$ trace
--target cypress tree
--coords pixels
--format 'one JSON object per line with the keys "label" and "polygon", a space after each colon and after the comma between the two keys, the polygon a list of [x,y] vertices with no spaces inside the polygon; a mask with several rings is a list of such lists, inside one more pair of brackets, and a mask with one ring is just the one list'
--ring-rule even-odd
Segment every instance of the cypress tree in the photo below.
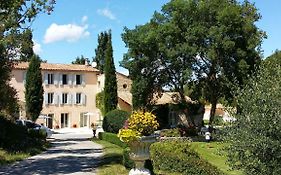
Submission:
{"label": "cypress tree", "polygon": [[105,56],[105,51],[107,47],[107,43],[109,39],[108,40],[108,36],[107,32],[101,32],[98,36],[98,45],[96,49],[95,50],[96,55],[94,59],[92,60],[95,61],[97,64],[97,70],[98,68],[101,72],[102,73],[104,72]]}
{"label": "cypress tree", "polygon": [[104,108],[105,114],[110,111],[116,109],[118,101],[117,92],[117,82],[116,78],[115,69],[113,58],[113,52],[111,38],[111,31],[109,31],[107,35],[108,39],[105,52],[105,61],[104,70],[105,76],[104,95]]}
{"label": "cypress tree", "polygon": [[43,92],[44,92],[42,84],[42,76],[41,72],[40,63],[41,62],[39,56],[35,55],[33,55],[29,64],[27,71],[26,77],[25,92],[26,110],[27,118],[33,120],[31,121],[35,121],[41,113],[43,101]]}

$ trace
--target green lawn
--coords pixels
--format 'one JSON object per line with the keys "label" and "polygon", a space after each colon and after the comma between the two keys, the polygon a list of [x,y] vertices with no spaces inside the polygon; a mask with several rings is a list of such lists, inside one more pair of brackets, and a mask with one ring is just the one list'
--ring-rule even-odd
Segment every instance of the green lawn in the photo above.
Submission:
{"label": "green lawn", "polygon": [[123,148],[122,148],[118,146],[102,140],[95,139],[94,142],[99,144],[103,146],[104,148],[104,154],[102,158],[102,160],[97,170],[98,174],[99,175],[128,175],[129,170],[128,170],[122,165],[123,153]]}
{"label": "green lawn", "polygon": [[45,142],[42,147],[36,147],[30,148],[26,150],[23,152],[9,152],[1,148],[0,149],[0,166],[3,165],[9,164],[18,161],[25,159],[29,157],[40,153],[50,147],[50,143],[49,142]]}
{"label": "green lawn", "polygon": [[0,165],[3,165],[15,162],[16,161],[22,160],[30,156],[30,154],[28,153],[10,153],[2,149],[0,149]]}
{"label": "green lawn", "polygon": [[208,143],[204,142],[192,142],[191,147],[200,154],[201,157],[206,160],[213,165],[217,167],[223,172],[228,175],[243,175],[242,171],[232,170],[231,169],[226,163],[227,158],[221,149],[225,146],[223,143],[217,142],[212,142]]}

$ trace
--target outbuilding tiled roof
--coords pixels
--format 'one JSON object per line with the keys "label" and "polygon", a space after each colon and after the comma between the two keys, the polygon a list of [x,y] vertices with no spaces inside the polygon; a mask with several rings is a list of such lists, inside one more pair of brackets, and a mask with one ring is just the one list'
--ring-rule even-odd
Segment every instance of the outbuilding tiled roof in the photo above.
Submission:
{"label": "outbuilding tiled roof", "polygon": [[[89,65],[70,64],[61,64],[45,63],[41,63],[41,69],[44,70],[61,71],[78,71],[95,72],[99,72],[99,70]],[[21,69],[23,70],[28,68],[28,62],[19,62],[15,63],[13,68],[16,69]]]}

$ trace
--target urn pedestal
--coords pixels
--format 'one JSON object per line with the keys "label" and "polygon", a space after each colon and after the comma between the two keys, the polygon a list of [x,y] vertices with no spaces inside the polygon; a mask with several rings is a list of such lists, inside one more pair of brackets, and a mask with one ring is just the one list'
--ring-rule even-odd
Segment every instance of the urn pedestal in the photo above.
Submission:
{"label": "urn pedestal", "polygon": [[144,168],[144,161],[150,159],[150,155],[149,150],[151,144],[155,142],[156,142],[156,136],[142,136],[139,140],[133,141],[129,143],[130,149],[131,151],[129,155],[131,159],[135,162],[136,167],[130,170],[129,175],[150,175],[150,171],[148,169]]}

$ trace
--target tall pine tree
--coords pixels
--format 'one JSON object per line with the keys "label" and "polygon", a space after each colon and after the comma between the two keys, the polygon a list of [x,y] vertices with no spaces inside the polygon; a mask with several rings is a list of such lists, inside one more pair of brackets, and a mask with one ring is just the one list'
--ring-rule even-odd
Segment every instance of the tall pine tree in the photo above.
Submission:
{"label": "tall pine tree", "polygon": [[115,69],[113,58],[113,52],[111,38],[111,31],[110,31],[106,34],[108,38],[108,40],[106,45],[105,56],[105,61],[104,70],[105,76],[104,95],[104,109],[105,113],[106,113],[112,110],[116,109],[118,101],[117,92],[117,82],[116,78]]}
{"label": "tall pine tree", "polygon": [[26,108],[27,118],[33,120],[31,121],[35,121],[41,113],[43,101],[43,92],[44,92],[42,84],[42,76],[41,72],[40,63],[41,62],[39,56],[36,55],[32,56],[32,57],[28,67],[26,76],[25,93]]}
{"label": "tall pine tree", "polygon": [[96,55],[93,60],[94,61],[97,63],[97,70],[98,68],[101,72],[102,73],[104,72],[105,58],[105,51],[107,47],[107,43],[109,39],[109,36],[107,32],[101,32],[98,36],[98,45],[96,49],[95,50]]}

